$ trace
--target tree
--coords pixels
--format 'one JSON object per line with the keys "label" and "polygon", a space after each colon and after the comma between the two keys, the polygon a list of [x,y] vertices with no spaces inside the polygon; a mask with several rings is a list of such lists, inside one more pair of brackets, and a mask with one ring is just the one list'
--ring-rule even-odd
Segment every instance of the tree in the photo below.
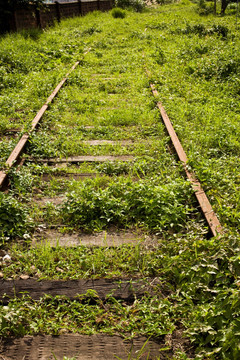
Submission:
{"label": "tree", "polygon": [[230,1],[228,0],[221,0],[221,15],[224,15],[226,9]]}
{"label": "tree", "polygon": [[0,3],[0,4],[4,4],[4,6],[9,8],[13,8],[17,6],[25,6],[31,3],[31,4],[35,4],[37,5],[42,4],[44,0],[1,0]]}

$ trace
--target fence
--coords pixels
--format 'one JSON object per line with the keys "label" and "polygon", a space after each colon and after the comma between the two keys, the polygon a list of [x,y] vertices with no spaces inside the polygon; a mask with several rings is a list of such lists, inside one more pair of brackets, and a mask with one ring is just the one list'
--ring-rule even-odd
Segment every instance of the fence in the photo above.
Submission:
{"label": "fence", "polygon": [[72,2],[60,3],[56,1],[55,3],[46,5],[40,10],[33,5],[26,6],[23,8],[17,8],[14,12],[9,22],[9,26],[11,31],[16,31],[24,29],[39,28],[44,28],[51,25],[56,21],[60,21],[62,19],[86,14],[95,10],[106,11],[110,10],[113,6],[113,0],[79,0],[76,2]]}

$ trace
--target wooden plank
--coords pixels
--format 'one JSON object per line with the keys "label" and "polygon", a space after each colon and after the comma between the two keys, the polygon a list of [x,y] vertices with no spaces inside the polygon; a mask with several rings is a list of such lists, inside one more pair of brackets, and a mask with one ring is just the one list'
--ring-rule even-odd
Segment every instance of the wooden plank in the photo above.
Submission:
{"label": "wooden plank", "polygon": [[132,145],[135,143],[131,140],[121,140],[117,141],[107,140],[87,140],[83,141],[84,144],[92,146],[107,145],[122,145],[120,146],[128,145]]}
{"label": "wooden plank", "polygon": [[116,299],[121,299],[127,301],[134,300],[134,297],[142,297],[147,292],[151,292],[151,291],[155,285],[160,284],[160,280],[156,279],[150,279],[142,280],[137,279],[133,280],[119,279],[100,279],[92,280],[94,279],[85,280],[83,279],[62,281],[64,280],[46,280],[38,281],[34,279],[20,280],[0,280],[0,300],[3,304],[7,304],[11,298],[15,296],[20,297],[24,294],[30,294],[28,295],[36,301],[46,294],[53,296],[60,295],[64,295],[73,300],[79,294],[84,294],[89,290],[95,290],[100,299],[105,299],[107,295],[111,293]]}
{"label": "wooden plank", "polygon": [[[158,100],[157,105],[160,111],[161,116],[168,132],[180,161],[182,162],[187,176],[191,183],[192,187],[194,191],[201,210],[206,220],[210,230],[213,236],[215,236],[222,233],[223,231],[222,227],[216,215],[213,210],[211,205],[199,181],[195,176],[194,172],[190,172],[187,168],[187,164],[188,160],[187,156],[183,148],[167,114],[162,104]],[[158,93],[153,84],[150,84],[154,97],[158,97]]]}
{"label": "wooden plank", "polygon": [[46,102],[46,106],[47,105],[52,102],[52,101],[62,87],[73,70],[79,65],[79,61],[77,61],[71,68],[70,70],[63,79],[57,86],[52,93],[48,98]]}
{"label": "wooden plank", "polygon": [[[8,338],[2,339],[1,346],[1,359],[12,360],[50,360],[68,358],[79,360],[115,360],[119,358],[123,360],[142,358],[140,360],[155,359],[161,358],[161,348],[166,347],[164,336],[159,340],[150,339],[140,336],[135,337],[130,340],[124,340],[121,336],[100,334],[89,335],[71,334],[67,334],[56,336],[47,335],[27,336],[15,338]],[[172,358],[172,350],[171,347],[168,351],[164,351],[164,355]],[[143,353],[141,355],[141,349],[144,347]],[[180,345],[185,345],[183,340]]]}
{"label": "wooden plank", "polygon": [[16,146],[10,155],[7,161],[6,160],[6,165],[10,167],[17,161],[25,146],[27,141],[28,141],[29,136],[28,134],[24,134],[21,138]]}
{"label": "wooden plank", "polygon": [[3,187],[4,183],[5,184],[7,177],[7,173],[4,171],[0,171],[0,188]]}
{"label": "wooden plank", "polygon": [[44,104],[37,114],[34,118],[32,122],[32,132],[35,129],[41,119],[48,107],[48,105]]}
{"label": "wooden plank", "polygon": [[74,156],[66,158],[57,158],[39,159],[33,158],[29,159],[29,160],[40,163],[50,163],[48,164],[55,163],[73,163],[92,162],[97,162],[116,161],[131,161],[135,158],[131,155],[124,155],[114,156],[108,155],[110,156]]}
{"label": "wooden plank", "polygon": [[59,228],[47,228],[45,229],[41,229],[41,231],[36,231],[33,236],[32,245],[40,244],[42,245],[46,243],[52,247],[60,246],[67,247],[76,247],[84,245],[84,246],[91,247],[97,246],[98,247],[117,247],[121,246],[125,244],[135,245],[142,245],[145,247],[152,246],[156,246],[158,243],[157,237],[153,235],[147,235],[140,231],[136,232],[128,230],[115,231],[104,231],[92,234],[82,233],[62,233]]}

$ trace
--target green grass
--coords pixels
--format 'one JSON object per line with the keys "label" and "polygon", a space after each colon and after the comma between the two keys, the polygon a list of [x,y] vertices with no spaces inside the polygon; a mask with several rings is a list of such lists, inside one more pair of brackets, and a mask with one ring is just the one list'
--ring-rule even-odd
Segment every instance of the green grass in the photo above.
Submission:
{"label": "green grass", "polygon": [[183,227],[187,217],[192,211],[190,200],[192,194],[186,182],[175,182],[160,186],[158,184],[159,179],[157,178],[151,181],[140,180],[134,184],[131,179],[120,178],[117,180],[109,181],[107,187],[95,186],[96,181],[89,181],[89,184],[84,185],[79,189],[74,190],[67,195],[67,201],[62,205],[61,213],[64,222],[79,228],[99,230],[105,229],[112,225],[123,227],[127,227],[136,224],[141,227],[145,227],[150,230],[157,232],[161,232],[167,229],[178,229]]}
{"label": "green grass", "polygon": [[[148,297],[141,301],[136,300],[133,305],[124,304],[110,296],[104,304],[93,292],[84,296],[79,296],[79,299],[71,301],[64,297],[59,297],[53,298],[46,296],[39,301],[34,301],[25,296],[24,302],[16,300],[3,309],[1,316],[3,321],[7,316],[15,323],[11,330],[9,329],[6,321],[6,327],[0,334],[6,336],[21,333],[20,335],[41,333],[57,335],[66,332],[78,332],[90,335],[101,332],[106,334],[113,335],[117,332],[124,330],[125,337],[132,337],[137,333],[141,331],[143,335],[150,336],[154,334],[161,336],[172,331],[174,328],[169,316],[169,301],[164,299],[159,303],[157,297],[151,299]],[[97,303],[97,306],[90,305],[93,300]],[[158,328],[153,327],[157,320]],[[159,318],[159,310],[162,310],[162,314]],[[143,313],[146,321],[142,321]],[[31,321],[34,317],[35,321]]]}
{"label": "green grass", "polygon": [[[225,17],[199,16],[195,4],[184,2],[148,9],[140,14],[126,10],[126,18],[114,19],[110,13],[93,13],[81,18],[69,19],[31,38],[27,32],[6,35],[0,39],[0,158],[2,167],[18,139],[5,133],[6,129],[17,128],[23,131],[28,130],[31,121],[50,93],[76,60],[80,63],[45,115],[38,130],[32,137],[26,153],[37,158],[78,156],[82,155],[131,154],[136,158],[132,162],[77,164],[62,168],[27,161],[20,172],[10,171],[11,191],[0,198],[0,233],[3,246],[11,255],[11,262],[0,264],[4,278],[17,278],[22,274],[42,279],[112,278],[158,277],[171,292],[165,299],[146,297],[129,305],[109,299],[106,312],[102,302],[95,298],[95,306],[81,301],[71,302],[67,299],[45,297],[39,301],[13,299],[8,308],[1,307],[0,332],[2,336],[44,333],[58,334],[62,331],[119,333],[125,336],[143,334],[157,337],[180,328],[193,345],[198,359],[239,359],[239,221],[240,217],[239,172],[239,104],[240,88],[239,75],[240,61],[238,28],[235,15],[230,8]],[[68,232],[94,231],[117,229],[143,229],[146,234],[153,233],[157,238],[153,248],[142,245],[134,247],[88,249],[84,247],[64,249],[41,245],[36,248],[30,246],[31,237],[38,225],[60,225]],[[149,80],[155,84],[162,102],[187,153],[190,167],[196,172],[224,228],[224,236],[206,239],[207,230],[202,218],[195,210],[195,200],[170,144],[149,87]],[[109,145],[91,147],[82,141],[91,139],[120,140],[132,140],[133,144],[122,147]],[[65,195],[63,203],[57,206],[52,203],[40,204],[35,201]],[[75,180],[68,174],[99,173],[95,179]],[[176,359],[188,359],[186,352],[174,355]],[[47,174],[53,178],[47,182],[41,182],[40,177]],[[85,324],[80,317],[81,311],[88,320]],[[150,72],[150,80],[146,74],[146,67]],[[62,268],[64,273],[55,270]]]}
{"label": "green grass", "polygon": [[[112,333],[118,331],[127,336],[137,334],[139,331],[147,336],[159,336],[163,331],[170,332],[175,328],[185,328],[187,334],[205,357],[212,358],[218,353],[219,359],[223,355],[236,358],[238,339],[237,331],[239,311],[239,287],[238,283],[239,265],[239,257],[236,253],[238,245],[234,238],[227,236],[223,238],[203,241],[201,236],[197,235],[193,238],[193,234],[189,233],[187,238],[184,236],[160,241],[155,249],[147,249],[141,246],[135,247],[124,246],[117,249],[87,249],[83,247],[64,249],[52,249],[48,246],[30,249],[23,253],[21,248],[15,247],[12,251],[11,255],[14,260],[4,267],[5,276],[18,276],[23,273],[37,276],[43,278],[62,278],[71,277],[71,272],[82,278],[109,276],[114,277],[137,275],[141,277],[156,276],[160,278],[162,283],[161,287],[168,289],[167,296],[162,298],[161,288],[158,296],[154,298],[147,296],[134,302],[131,306],[110,300],[114,308],[105,303],[108,309],[107,313],[100,300],[96,299],[98,305],[90,306],[84,301],[85,308],[79,312],[82,305],[80,301],[70,302],[66,299],[45,297],[39,301],[33,301],[25,297],[23,300],[13,300],[8,307],[2,309],[2,319],[6,319],[5,325],[2,329],[2,335],[45,332],[56,334],[61,333],[61,329],[87,333],[99,332]],[[104,312],[105,317],[100,327],[97,321],[99,313]],[[83,311],[88,320],[83,325],[81,318]],[[127,316],[128,322],[119,323],[119,319]],[[52,317],[47,316],[45,307],[52,313]],[[56,271],[56,267],[63,268],[63,272]],[[217,351],[210,356],[211,351]]]}

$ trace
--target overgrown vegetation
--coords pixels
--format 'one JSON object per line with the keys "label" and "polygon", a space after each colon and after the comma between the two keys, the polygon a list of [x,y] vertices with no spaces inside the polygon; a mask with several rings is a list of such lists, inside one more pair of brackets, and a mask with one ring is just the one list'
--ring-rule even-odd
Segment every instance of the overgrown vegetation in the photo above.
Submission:
{"label": "overgrown vegetation", "polygon": [[[149,9],[141,14],[125,9],[126,18],[116,19],[109,13],[94,12],[82,18],[71,19],[34,35],[27,32],[7,35],[0,40],[0,154],[2,167],[17,142],[20,132],[27,131],[36,112],[69,68],[70,64],[79,59],[80,63],[44,117],[40,127],[31,139],[27,149],[27,159],[21,171],[11,171],[10,178],[11,188],[8,194],[0,194],[0,218],[2,247],[11,257],[6,261],[0,258],[1,273],[4,279],[17,279],[23,274],[37,279],[120,278],[158,277],[167,291],[163,298],[156,288],[156,296],[152,298],[149,294],[131,304],[120,303],[110,296],[105,304],[94,295],[95,305],[89,305],[89,295],[72,302],[67,299],[46,297],[36,302],[25,296],[22,300],[13,299],[7,308],[1,306],[0,332],[2,336],[44,333],[59,334],[63,331],[102,332],[129,335],[163,336],[180,329],[192,343],[196,355],[189,354],[187,350],[174,354],[174,359],[239,359],[239,230],[240,226],[239,159],[240,144],[239,109],[240,83],[239,79],[240,57],[238,32],[235,13],[227,9],[225,17],[215,17],[210,13],[200,17],[196,10],[197,5],[184,2]],[[159,100],[163,103],[189,158],[189,166],[196,172],[224,228],[224,236],[206,239],[207,230],[202,218],[195,209],[195,200],[173,151],[160,119],[145,71],[146,66],[159,93]],[[42,243],[35,248],[28,245],[38,229],[59,228],[63,234],[78,234],[81,238],[81,231],[96,232],[101,230],[140,229],[144,235],[155,235],[153,244],[147,245],[142,241],[141,245],[116,248],[53,248]],[[84,156],[133,155],[130,161],[86,162],[74,164],[51,164],[47,159]],[[85,323],[79,315],[84,312]],[[46,243],[44,230],[41,239]]]}
{"label": "overgrown vegetation", "polygon": [[127,9],[129,10],[133,10],[137,12],[141,12],[145,9],[146,5],[144,1],[145,0],[116,0],[115,3],[115,5],[119,8]]}
{"label": "overgrown vegetation", "polygon": [[165,229],[180,229],[186,221],[186,217],[191,210],[189,200],[191,196],[188,185],[183,182],[169,184],[161,186],[158,185],[158,178],[151,181],[140,181],[133,183],[131,179],[120,179],[117,181],[109,182],[105,189],[95,188],[93,181],[76,191],[70,193],[67,200],[64,204],[61,211],[65,223],[76,226],[81,229],[94,229],[100,231],[112,225],[123,227],[131,226],[134,224],[156,232],[161,232]]}
{"label": "overgrown vegetation", "polygon": [[[190,233],[187,240],[184,236],[160,241],[158,248],[148,249],[141,246],[135,247],[126,246],[116,249],[88,249],[81,247],[74,249],[52,249],[48,246],[30,250],[24,254],[16,247],[12,254],[15,259],[13,263],[9,263],[5,271],[7,278],[13,274],[33,274],[39,278],[56,278],[101,277],[107,274],[113,277],[126,276],[132,273],[142,277],[157,276],[162,280],[159,290],[155,289],[156,297],[151,299],[148,295],[143,299],[135,301],[130,307],[109,298],[115,310],[106,304],[102,307],[85,306],[84,313],[89,320],[80,326],[84,333],[94,333],[103,328],[105,332],[112,333],[117,330],[126,336],[133,335],[138,331],[149,336],[158,336],[183,326],[187,334],[205,358],[227,357],[237,359],[239,339],[238,330],[239,302],[239,257],[237,253],[239,249],[239,244],[232,236],[219,239],[204,240],[200,237],[193,239]],[[27,299],[13,301],[8,308],[3,308],[2,317],[5,321],[5,325],[2,329],[2,335],[25,333],[34,333],[43,332],[59,334],[62,328],[73,331],[73,327],[78,326],[75,321],[82,316],[75,308],[83,305],[77,301],[72,304],[66,299],[46,298],[38,302]],[[106,311],[106,305],[108,309],[103,321],[99,322],[97,313]],[[49,307],[54,313],[53,318],[45,315],[45,306]],[[23,330],[16,329],[16,324],[22,325],[21,319],[25,319]],[[122,315],[128,317],[124,321],[119,323],[119,319]],[[68,307],[68,316],[64,317],[60,315],[66,312]],[[102,303],[95,295],[95,302]],[[32,323],[32,318],[36,319],[34,327]],[[34,310],[34,317],[29,309]],[[69,317],[76,320],[69,322]],[[59,312],[54,311],[58,306]],[[142,322],[143,310],[145,314]],[[8,317],[9,310],[12,315]],[[115,316],[112,311],[116,312]]]}
{"label": "overgrown vegetation", "polygon": [[29,233],[31,221],[28,218],[28,212],[26,208],[22,206],[20,202],[14,198],[1,192],[0,193],[0,244],[3,244],[9,240],[15,238],[29,238]]}
{"label": "overgrown vegetation", "polygon": [[120,8],[117,8],[117,7],[113,9],[112,12],[112,16],[115,18],[125,18],[126,14],[126,12]]}
{"label": "overgrown vegetation", "polygon": [[[105,333],[113,335],[124,328],[126,334],[133,336],[139,331],[144,335],[151,336],[154,334],[161,336],[173,330],[173,325],[169,317],[168,308],[170,304],[167,299],[163,299],[160,303],[157,297],[153,298],[147,297],[141,301],[136,300],[133,305],[123,304],[110,296],[104,304],[93,291],[90,292],[74,301],[70,301],[66,298],[62,297],[57,297],[53,298],[46,296],[39,302],[33,301],[30,298],[26,297],[21,301],[16,300],[2,309],[1,316],[1,336],[7,336],[11,334],[20,335],[41,333],[58,335],[61,327],[63,332],[78,332],[90,335],[95,333],[104,328]],[[94,300],[97,306],[90,304]],[[159,310],[161,310],[161,317],[159,317]],[[8,327],[11,322],[12,328]],[[155,326],[156,322],[158,325],[157,329]],[[143,314],[146,319],[143,321]],[[55,318],[56,323],[51,319]]]}

